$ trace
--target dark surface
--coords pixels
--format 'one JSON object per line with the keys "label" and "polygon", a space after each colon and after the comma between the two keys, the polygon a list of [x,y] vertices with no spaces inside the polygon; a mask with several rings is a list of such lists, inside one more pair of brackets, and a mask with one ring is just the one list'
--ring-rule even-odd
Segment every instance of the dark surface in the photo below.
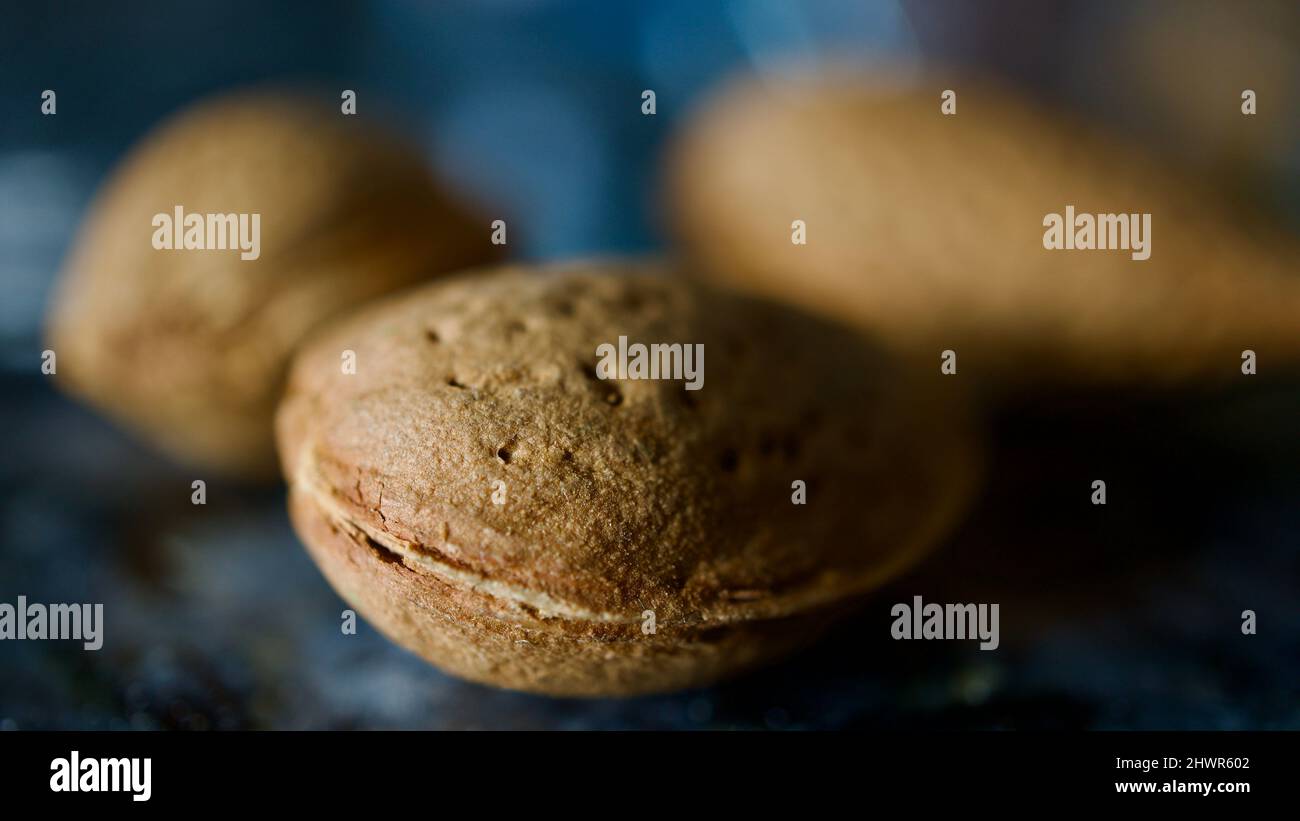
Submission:
{"label": "dark surface", "polygon": [[[3,384],[7,454],[0,466],[0,600],[104,602],[107,637],[102,651],[84,652],[76,642],[8,641],[0,645],[0,723],[9,728],[354,728],[1300,728],[1300,550],[1300,499],[1293,391],[1241,390],[1232,395],[1127,401],[1118,415],[1115,396],[1012,412],[994,424],[999,443],[985,495],[960,533],[918,569],[867,601],[863,610],[801,656],[711,690],[627,701],[556,700],[497,691],[449,678],[387,642],[363,621],[353,637],[340,631],[341,603],[291,533],[279,488],[256,491],[209,482],[207,506],[190,505],[191,474],[158,460],[104,422],[55,394],[46,378],[9,378]],[[971,643],[891,640],[889,608],[918,594],[927,601],[1000,602],[1002,648],[982,653]],[[1106,507],[1090,505],[1090,481],[1100,475],[1110,483]],[[1240,611],[1257,611],[1259,634],[1241,635]]]}

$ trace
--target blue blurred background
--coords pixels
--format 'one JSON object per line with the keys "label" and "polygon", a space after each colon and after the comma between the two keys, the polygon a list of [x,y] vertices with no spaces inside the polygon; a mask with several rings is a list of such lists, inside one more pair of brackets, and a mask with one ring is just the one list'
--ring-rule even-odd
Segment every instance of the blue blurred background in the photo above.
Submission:
{"label": "blue blurred background", "polygon": [[[169,113],[211,92],[260,82],[291,82],[358,91],[358,115],[401,128],[422,143],[431,162],[468,195],[508,212],[516,256],[537,259],[660,248],[657,161],[673,130],[702,92],[734,71],[777,71],[790,62],[897,62],[978,69],[1146,142],[1232,197],[1296,223],[1300,210],[1300,9],[1294,2],[1102,2],[826,0],[503,0],[412,2],[11,2],[0,5],[0,348],[5,446],[0,456],[0,600],[105,601],[110,642],[96,655],[50,641],[0,645],[0,727],[452,727],[1300,727],[1300,635],[1296,453],[1265,437],[1223,446],[1225,431],[1278,405],[1209,404],[1194,412],[1154,403],[1137,423],[1074,407],[1001,422],[1003,477],[991,485],[981,513],[940,557],[815,649],[780,667],[709,691],[626,702],[561,702],[493,691],[446,678],[363,628],[356,638],[338,634],[339,603],[294,542],[279,494],[216,486],[201,518],[188,503],[189,478],[90,413],[55,395],[38,372],[41,317],[58,267],[93,191],[126,148]],[[970,579],[997,576],[986,594],[1034,616],[1039,628],[1009,639],[995,660],[954,646],[915,651],[882,639],[888,604],[924,587],[971,601]],[[1080,453],[1153,490],[1143,507],[1114,504],[1107,522],[1061,527],[1068,504],[1053,488],[1084,470]],[[1263,117],[1246,137],[1207,99],[1235,99],[1244,86],[1259,90]],[[1268,615],[1268,630],[1243,644],[1234,615],[1248,605]],[[1059,445],[1063,427],[1076,442],[1044,473],[1043,450]],[[41,90],[57,90],[58,116],[39,115]],[[640,113],[644,88],[658,95],[655,116]]]}
{"label": "blue blurred background", "polygon": [[[0,333],[11,342],[32,338],[49,283],[81,210],[117,156],[168,113],[211,92],[261,82],[299,82],[359,92],[359,116],[400,123],[426,145],[430,159],[462,188],[509,212],[523,229],[511,245],[531,258],[652,248],[660,242],[655,218],[656,162],[664,141],[700,93],[733,71],[773,71],[792,61],[899,61],[978,68],[1147,139],[1246,196],[1288,215],[1300,214],[1300,155],[1294,137],[1300,127],[1300,11],[1290,2],[1113,2],[793,0],[502,0],[415,2],[204,2],[173,3],[139,0],[121,5],[85,2],[3,3],[0,84],[5,114],[0,123],[0,272],[6,286]],[[1256,86],[1267,113],[1252,144],[1226,133],[1207,98]],[[40,91],[49,88],[59,93],[59,115],[39,117]],[[640,115],[641,90],[656,90],[658,110],[653,118]]]}

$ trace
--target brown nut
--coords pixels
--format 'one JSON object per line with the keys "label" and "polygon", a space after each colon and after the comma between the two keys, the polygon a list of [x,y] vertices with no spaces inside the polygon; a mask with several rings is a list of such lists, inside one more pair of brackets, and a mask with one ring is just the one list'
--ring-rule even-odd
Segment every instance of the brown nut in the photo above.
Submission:
{"label": "brown nut", "polygon": [[[1149,157],[1040,110],[995,87],[971,81],[831,75],[739,84],[724,91],[688,125],[672,157],[669,216],[698,265],[717,279],[855,323],[937,368],[941,351],[957,351],[965,371],[1002,388],[1042,381],[1061,383],[1180,382],[1240,376],[1243,351],[1250,349],[1271,366],[1300,364],[1300,261],[1294,242],[1259,225],[1238,225],[1213,197],[1161,169]],[[1147,260],[1140,249],[1048,250],[1046,221],[1072,207],[1079,214],[1151,214]],[[942,92],[955,90],[956,114],[944,116]],[[804,221],[806,245],[793,242],[795,220]]]}
{"label": "brown nut", "polygon": [[[606,262],[529,271],[515,268],[436,284],[364,309],[314,338],[297,357],[276,423],[293,520],[307,548],[338,592],[390,638],[457,676],[504,687],[560,695],[628,695],[698,686],[776,657],[805,642],[852,599],[901,571],[940,539],[969,501],[977,468],[976,447],[959,404],[916,387],[854,333],[778,305],[722,292],[647,264]],[[616,345],[701,344],[707,355],[697,391],[682,379],[606,379],[604,344]],[[343,375],[336,364],[342,349],[357,352],[357,373]],[[795,504],[798,481],[805,486],[804,504]]]}
{"label": "brown nut", "polygon": [[[335,111],[280,92],[253,92],[219,98],[185,111],[148,136],[128,157],[97,196],[70,258],[49,318],[48,336],[62,384],[184,461],[242,476],[274,476],[273,414],[291,351],[309,329],[342,309],[441,272],[492,258],[488,226],[441,190],[415,152]],[[168,249],[175,237],[163,217],[181,228],[195,214],[200,221],[190,243],[204,248]],[[235,214],[235,223],[215,218]]]}

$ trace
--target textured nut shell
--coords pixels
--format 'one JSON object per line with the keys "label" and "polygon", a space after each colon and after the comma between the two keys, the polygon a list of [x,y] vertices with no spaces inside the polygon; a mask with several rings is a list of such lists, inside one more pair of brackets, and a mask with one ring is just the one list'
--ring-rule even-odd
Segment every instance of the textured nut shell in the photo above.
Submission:
{"label": "textured nut shell", "polygon": [[[942,349],[960,350],[964,372],[1011,383],[1031,379],[1089,382],[1160,381],[1239,376],[1240,353],[1248,348],[1273,365],[1300,363],[1300,261],[1293,242],[1263,227],[1233,224],[1213,198],[1155,167],[1150,157],[1092,135],[1075,123],[1052,117],[991,86],[931,78],[909,81],[834,76],[732,85],[703,107],[677,144],[672,157],[670,217],[697,262],[718,279],[858,324],[898,349],[932,360]],[[1152,258],[1136,262],[1124,251],[1051,251],[1043,248],[1044,217],[1071,205],[1080,213],[1152,213]],[[939,89],[958,89],[958,114],[940,113]],[[807,222],[807,245],[791,244],[791,223],[798,218]]]}
{"label": "textured nut shell", "polygon": [[[880,356],[852,334],[786,308],[722,293],[648,266],[609,262],[529,272],[512,270],[433,285],[365,309],[316,339],[297,357],[276,425],[297,529],[335,588],[391,638],[457,675],[502,686],[558,694],[619,695],[700,685],[771,657],[805,640],[845,601],[896,573],[935,542],[970,498],[976,462],[965,418],[951,399],[913,388]],[[704,389],[686,392],[681,381],[597,380],[595,347],[623,335],[630,341],[704,343]],[[357,374],[340,373],[339,351],[357,351]],[[791,483],[808,481],[808,504],[791,504]],[[642,634],[642,616],[653,609],[658,632]],[[505,483],[506,504],[492,503],[498,480]]]}
{"label": "textured nut shell", "polygon": [[[58,354],[61,383],[182,459],[238,474],[274,475],[273,413],[292,349],[310,328],[344,308],[442,271],[491,259],[486,228],[436,188],[417,155],[347,119],[294,97],[273,93],[254,93],[221,98],[185,111],[143,140],[97,196],[71,256],[49,318],[49,344]],[[242,261],[237,250],[154,250],[152,219],[156,213],[172,214],[177,204],[189,213],[260,213],[260,258]]]}

